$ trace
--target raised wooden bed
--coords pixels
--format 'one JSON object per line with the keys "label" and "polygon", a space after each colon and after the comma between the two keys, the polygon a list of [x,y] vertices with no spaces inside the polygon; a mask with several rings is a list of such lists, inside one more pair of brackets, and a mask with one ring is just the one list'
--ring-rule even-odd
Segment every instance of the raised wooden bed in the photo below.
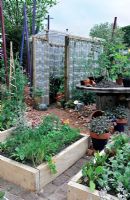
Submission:
{"label": "raised wooden bed", "polygon": [[9,129],[4,131],[0,131],[0,142],[2,142],[6,140],[6,138],[10,136],[15,129],[15,127],[13,127]]}
{"label": "raised wooden bed", "polygon": [[90,191],[89,187],[83,185],[77,182],[79,182],[79,181],[82,177],[82,173],[81,171],[76,175],[74,176],[68,184],[67,199],[68,200],[99,200],[103,199],[108,200],[118,200],[118,198],[108,194],[103,198],[103,197],[99,191],[97,190],[96,190],[93,192]]}
{"label": "raised wooden bed", "polygon": [[3,156],[0,156],[0,177],[6,180],[23,187],[24,188],[28,190],[34,191],[38,191],[42,189],[45,185],[52,181],[58,176],[71,166],[85,154],[88,148],[89,142],[89,136],[83,135],[83,137],[77,141],[55,156],[53,158],[55,161],[57,172],[55,175],[51,174],[50,170],[47,164],[48,163],[44,163],[35,168],[22,164],[7,158]]}

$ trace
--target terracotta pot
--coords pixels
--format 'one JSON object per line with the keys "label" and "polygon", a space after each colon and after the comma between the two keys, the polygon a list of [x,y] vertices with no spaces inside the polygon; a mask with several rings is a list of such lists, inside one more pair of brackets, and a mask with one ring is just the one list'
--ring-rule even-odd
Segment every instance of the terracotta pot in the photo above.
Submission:
{"label": "terracotta pot", "polygon": [[56,100],[59,101],[63,99],[64,98],[64,94],[62,93],[58,93],[56,96]]}
{"label": "terracotta pot", "polygon": [[96,134],[98,133],[90,132],[90,136],[91,138],[100,139],[109,139],[111,135],[110,133],[98,134],[100,135]]}
{"label": "terracotta pot", "polygon": [[122,78],[118,78],[117,80],[116,78],[116,83],[119,85],[123,86],[123,79]]}
{"label": "terracotta pot", "polygon": [[90,86],[91,84],[91,80],[89,79],[85,79],[87,80],[82,80],[80,81],[81,85]]}
{"label": "terracotta pot", "polygon": [[91,80],[91,85],[94,86],[96,85],[95,81]]}
{"label": "terracotta pot", "polygon": [[117,124],[121,124],[124,125],[128,123],[128,119],[117,119],[116,122]]}
{"label": "terracotta pot", "polygon": [[103,115],[103,111],[99,110],[94,111],[92,114],[91,112],[90,119],[98,117]]}
{"label": "terracotta pot", "polygon": [[106,143],[107,144],[109,137],[110,139],[111,134],[110,133],[106,133],[98,135],[95,133],[91,132],[90,135],[90,136],[92,140],[93,147],[95,150],[102,151],[105,147]]}

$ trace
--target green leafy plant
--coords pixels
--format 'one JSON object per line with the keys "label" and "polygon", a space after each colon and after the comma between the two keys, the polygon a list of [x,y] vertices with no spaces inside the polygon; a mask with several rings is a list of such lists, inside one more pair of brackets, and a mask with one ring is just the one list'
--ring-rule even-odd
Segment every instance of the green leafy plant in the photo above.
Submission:
{"label": "green leafy plant", "polygon": [[128,54],[125,54],[126,47],[124,43],[124,33],[121,29],[120,27],[116,27],[116,28],[114,31],[114,35],[112,36],[113,29],[113,25],[108,23],[101,23],[103,24],[95,25],[90,31],[90,36],[104,39],[104,41],[102,41],[103,46],[103,50],[100,55],[97,62],[99,69],[100,74],[107,76],[104,78],[114,80],[117,78],[117,74],[121,73],[125,70],[124,69],[128,67],[130,62],[129,63],[129,58]]}
{"label": "green leafy plant", "polygon": [[83,166],[82,171],[83,176],[82,183],[90,187],[91,191],[95,191],[93,189],[104,190],[110,194],[115,196],[121,199],[129,200],[130,196],[130,184],[129,186],[130,178],[130,146],[129,142],[130,142],[129,136],[125,135],[121,134],[123,135],[117,135],[112,137],[112,141],[109,145],[109,149],[111,152],[114,148],[115,152],[114,154],[110,154],[110,152],[106,154],[101,154],[97,153],[91,161]]}
{"label": "green leafy plant", "polygon": [[91,104],[96,102],[96,97],[95,93],[91,92],[88,92],[80,91],[76,89],[75,88],[72,92],[72,98],[73,102],[75,100],[77,100],[84,103],[86,105]]}
{"label": "green leafy plant", "polygon": [[96,188],[96,185],[97,181],[100,177],[103,172],[104,174],[104,170],[103,167],[102,167],[107,158],[107,156],[105,155],[101,155],[99,153],[95,154],[94,160],[93,158],[89,163],[88,163],[84,165],[82,169],[83,181],[86,186],[86,184],[91,188],[89,189],[93,192]]}
{"label": "green leafy plant", "polygon": [[125,106],[120,105],[118,106],[114,109],[115,118],[116,117],[118,119],[127,119],[128,118],[127,111],[125,107]]}
{"label": "green leafy plant", "polygon": [[40,88],[33,88],[32,95],[34,97],[42,97],[44,94],[44,90]]}
{"label": "green leafy plant", "polygon": [[3,198],[5,194],[5,192],[1,191],[0,192],[0,200],[3,200]]}
{"label": "green leafy plant", "polygon": [[[11,83],[10,88],[6,88],[5,84],[3,79],[1,85],[2,90],[1,91],[0,110],[0,129],[1,131],[9,128],[15,125],[16,123],[16,121],[20,115],[18,114],[22,113],[25,108],[24,99],[24,88],[27,83],[27,79],[23,72],[23,71],[17,59],[15,59],[15,72],[12,79]],[[0,78],[2,75],[2,69],[0,72]],[[2,67],[3,69],[3,66]]]}
{"label": "green leafy plant", "polygon": [[130,68],[128,68],[124,69],[124,71],[122,73],[122,77],[129,78],[130,78]]}
{"label": "green leafy plant", "polygon": [[54,161],[53,161],[51,156],[46,156],[46,160],[48,163],[48,165],[52,174],[56,174],[57,172],[56,166]]}
{"label": "green leafy plant", "polygon": [[44,162],[45,161],[47,161],[51,171],[54,173],[56,172],[55,164],[52,158],[52,157],[58,153],[67,146],[74,142],[78,139],[80,138],[79,130],[75,129],[72,128],[67,125],[63,125],[59,119],[59,118],[53,115],[49,115],[44,118],[42,123],[37,127],[33,128],[24,127],[16,130],[15,135],[14,135],[9,138],[5,142],[0,144],[0,152],[3,153],[9,157],[20,162],[24,163],[28,163],[34,166],[36,166]]}
{"label": "green leafy plant", "polygon": [[118,135],[113,135],[110,140],[108,144],[106,145],[106,149],[107,153],[114,153],[118,150],[122,148],[122,145],[123,147],[126,143],[130,142],[130,138],[125,134],[116,134]]}
{"label": "green leafy plant", "polygon": [[74,100],[71,99],[69,100],[65,103],[65,107],[67,108],[71,108],[74,109],[75,107]]}
{"label": "green leafy plant", "polygon": [[99,135],[100,134],[108,133],[110,129],[111,124],[109,119],[107,118],[109,117],[107,117],[103,115],[104,116],[100,116],[92,119],[90,123],[90,131],[95,133]]}
{"label": "green leafy plant", "polygon": [[[7,48],[9,48],[9,44],[11,40],[12,41],[14,45],[14,53],[19,52],[21,43],[22,32],[23,28],[23,12],[24,0],[19,1],[17,0],[10,1],[6,0],[4,0],[3,3],[3,7],[5,19],[5,23],[7,38]],[[42,29],[43,27],[43,21],[45,18],[48,12],[48,9],[53,6],[56,5],[56,0],[39,0],[41,1],[37,1],[36,8],[37,8],[36,17],[36,31],[38,31]],[[32,26],[33,4],[33,0],[30,0],[26,1],[27,10],[28,26],[29,30],[29,34],[32,34]]]}

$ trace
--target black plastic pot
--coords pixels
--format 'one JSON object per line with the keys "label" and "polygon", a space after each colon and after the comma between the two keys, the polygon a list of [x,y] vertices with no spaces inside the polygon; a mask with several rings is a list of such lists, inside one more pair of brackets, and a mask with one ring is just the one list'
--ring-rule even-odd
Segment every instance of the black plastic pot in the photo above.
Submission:
{"label": "black plastic pot", "polygon": [[84,80],[81,80],[80,83],[81,85],[85,85],[84,82]]}
{"label": "black plastic pot", "polygon": [[122,132],[124,132],[124,124],[117,124],[115,127],[115,131]]}
{"label": "black plastic pot", "polygon": [[93,147],[95,150],[102,151],[107,143],[109,141],[106,139],[98,139],[92,138],[92,141]]}
{"label": "black plastic pot", "polygon": [[123,83],[124,87],[130,87],[130,78],[123,78]]}
{"label": "black plastic pot", "polygon": [[88,77],[89,79],[94,81],[96,79],[92,76]]}

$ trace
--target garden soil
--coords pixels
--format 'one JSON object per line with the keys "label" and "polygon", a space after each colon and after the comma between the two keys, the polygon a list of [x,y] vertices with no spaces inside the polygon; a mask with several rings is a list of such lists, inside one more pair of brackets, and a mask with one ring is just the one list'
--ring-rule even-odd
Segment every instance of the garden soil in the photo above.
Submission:
{"label": "garden soil", "polygon": [[25,91],[25,101],[27,105],[27,109],[26,114],[27,120],[29,120],[30,125],[34,127],[35,126],[36,126],[41,122],[43,117],[50,114],[54,114],[54,115],[58,116],[63,123],[67,123],[72,127],[79,128],[81,133],[84,133],[89,134],[89,131],[87,127],[88,125],[89,120],[90,122],[90,117],[91,113],[95,111],[96,109],[96,105],[94,104],[86,106],[84,106],[83,110],[78,112],[73,109],[65,109],[56,107],[59,105],[55,104],[51,105],[47,110],[48,111],[40,111],[33,109],[33,101],[29,95],[29,88],[26,88]]}
{"label": "garden soil", "polygon": [[81,133],[84,133],[89,134],[89,131],[87,127],[90,120],[89,116],[95,109],[95,105],[87,106],[85,106],[84,110],[82,112],[78,112],[72,109],[67,109],[57,108],[56,105],[51,105],[48,109],[47,111],[40,111],[36,110],[31,107],[28,107],[27,110],[26,115],[29,120],[30,123],[33,127],[38,125],[42,120],[43,117],[49,115],[49,114],[53,114],[59,117],[62,122],[65,123],[69,124],[72,127],[79,128]]}

